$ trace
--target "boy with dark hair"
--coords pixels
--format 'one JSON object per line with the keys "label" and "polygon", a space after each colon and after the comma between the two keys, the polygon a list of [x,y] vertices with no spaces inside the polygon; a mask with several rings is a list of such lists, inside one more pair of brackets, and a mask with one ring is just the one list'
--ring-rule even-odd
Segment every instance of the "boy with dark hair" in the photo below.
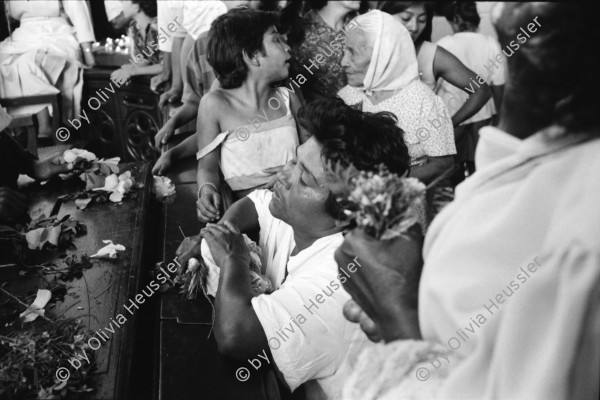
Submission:
{"label": "boy with dark hair", "polygon": [[202,98],[198,113],[198,171],[197,176],[198,192],[197,213],[201,222],[217,221],[230,203],[228,196],[236,200],[257,189],[271,186],[276,179],[276,174],[287,162],[295,159],[296,148],[300,141],[295,118],[300,102],[294,92],[284,87],[274,88],[275,83],[286,79],[289,73],[290,49],[282,35],[276,29],[277,19],[274,14],[245,8],[235,8],[213,21],[209,34],[207,48],[207,58],[221,84],[220,88],[211,91]]}

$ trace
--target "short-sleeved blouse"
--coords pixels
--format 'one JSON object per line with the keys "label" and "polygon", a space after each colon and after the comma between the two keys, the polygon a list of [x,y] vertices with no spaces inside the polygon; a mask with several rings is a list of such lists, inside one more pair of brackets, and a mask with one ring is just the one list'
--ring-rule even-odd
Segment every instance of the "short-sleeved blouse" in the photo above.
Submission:
{"label": "short-sleeved blouse", "polygon": [[385,111],[392,112],[398,119],[398,125],[404,132],[404,140],[407,146],[411,160],[411,166],[422,165],[427,161],[427,157],[438,157],[456,154],[453,126],[447,109],[442,100],[436,95],[422,82],[415,80],[403,89],[399,91],[391,97],[375,105],[366,96],[362,90],[349,86],[343,88],[337,95],[347,104],[352,105],[362,103],[362,111],[375,113]]}

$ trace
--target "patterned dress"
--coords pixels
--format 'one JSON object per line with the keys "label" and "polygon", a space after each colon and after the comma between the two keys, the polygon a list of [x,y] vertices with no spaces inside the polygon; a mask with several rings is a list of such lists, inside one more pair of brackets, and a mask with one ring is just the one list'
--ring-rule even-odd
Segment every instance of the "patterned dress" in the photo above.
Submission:
{"label": "patterned dress", "polygon": [[[296,62],[296,72],[303,75],[307,80],[302,86],[302,91],[306,100],[310,101],[316,98],[325,96],[330,97],[335,97],[338,91],[345,86],[347,82],[345,74],[341,66],[344,51],[345,35],[342,30],[336,31],[324,22],[320,16],[312,9],[303,18],[305,33],[304,40],[292,49],[292,54]],[[292,73],[290,78],[296,78],[296,74]]]}
{"label": "patterned dress", "polygon": [[161,61],[161,54],[158,48],[159,44],[158,37],[157,21],[155,17],[151,23],[146,26],[145,32],[145,36],[144,36],[134,20],[131,21],[129,28],[128,34],[132,42],[132,52],[133,58],[137,63],[146,62],[153,64],[159,64]]}

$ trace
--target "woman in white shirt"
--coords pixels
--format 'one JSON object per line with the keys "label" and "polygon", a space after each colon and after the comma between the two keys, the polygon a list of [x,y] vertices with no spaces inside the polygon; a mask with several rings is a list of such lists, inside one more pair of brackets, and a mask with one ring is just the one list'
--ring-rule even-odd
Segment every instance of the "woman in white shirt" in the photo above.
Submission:
{"label": "woman in white shirt", "polygon": [[[95,41],[90,11],[85,1],[81,0],[70,1],[54,0],[26,1],[7,0],[5,4],[7,16],[20,21],[20,25],[10,36],[0,43],[0,97],[4,98],[30,96],[42,94],[62,93],[63,121],[70,119],[79,114],[83,85],[83,76],[82,63],[93,66],[94,60],[90,45]],[[40,120],[39,132],[40,136],[51,136],[50,117],[45,104],[13,108],[8,111],[12,114],[35,113],[45,109],[39,116]]]}
{"label": "woman in white shirt", "polygon": [[431,225],[423,248],[418,241],[406,239],[382,242],[369,240],[360,232],[349,233],[335,257],[340,267],[354,256],[363,261],[361,269],[343,285],[364,310],[354,309],[348,316],[385,341],[376,351],[365,353],[358,361],[361,366],[347,382],[344,398],[361,400],[411,398],[446,399],[597,399],[599,394],[600,349],[600,173],[600,100],[596,95],[600,89],[600,78],[595,67],[600,49],[597,22],[600,3],[498,3],[492,14],[502,47],[515,40],[520,27],[534,26],[535,17],[540,24],[538,32],[507,60],[508,74],[499,128],[483,127],[476,155],[478,171],[457,188],[456,198]]}

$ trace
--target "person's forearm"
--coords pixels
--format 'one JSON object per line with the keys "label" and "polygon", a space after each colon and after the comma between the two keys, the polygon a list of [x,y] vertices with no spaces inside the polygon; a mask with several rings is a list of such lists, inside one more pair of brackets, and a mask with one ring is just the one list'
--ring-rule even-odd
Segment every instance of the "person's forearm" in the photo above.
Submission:
{"label": "person's forearm", "polygon": [[418,310],[414,309],[399,309],[394,317],[389,319],[379,327],[380,333],[383,340],[387,343],[397,340],[406,340],[410,339],[415,340],[421,340],[422,338],[418,318]]}
{"label": "person's forearm", "polygon": [[139,65],[134,64],[132,69],[131,70],[131,75],[133,76],[144,75],[155,75],[163,72],[163,68],[162,64]]}
{"label": "person's forearm", "polygon": [[428,184],[443,173],[452,168],[454,164],[453,160],[453,156],[445,156],[448,157],[452,157],[452,159],[448,158],[444,160],[432,160],[422,165],[414,167],[411,167],[410,176],[418,179],[425,184]]}
{"label": "person's forearm", "polygon": [[172,70],[172,87],[180,89],[183,88],[183,83],[181,65],[181,52],[183,44],[184,38],[177,38],[177,37],[173,39],[172,50],[171,66]]}
{"label": "person's forearm", "polygon": [[227,221],[236,226],[237,226],[240,232],[248,234],[257,231],[259,227],[258,215],[253,201],[246,197],[245,197],[233,203],[226,211],[224,215],[219,222],[220,223]]}
{"label": "person's forearm", "polygon": [[501,112],[501,106],[503,98],[504,86],[505,85],[498,85],[500,86],[491,85],[491,90],[494,102],[496,108],[496,112],[499,119]]}
{"label": "person's forearm", "polygon": [[452,116],[452,120],[453,126],[457,126],[464,121],[476,114],[487,102],[491,96],[491,90],[487,84],[483,84],[475,93],[471,94],[467,100],[459,110]]}
{"label": "person's forearm", "polygon": [[172,154],[172,160],[177,160],[189,157],[196,154],[198,151],[197,137],[196,134],[192,134],[183,141],[176,146],[169,150]]}
{"label": "person's forearm", "polygon": [[221,266],[215,305],[215,337],[221,353],[232,358],[242,360],[260,352],[268,346],[264,332],[251,304],[253,293],[251,286],[250,277],[248,272],[249,268],[242,260],[235,258],[229,258],[225,265]]}
{"label": "person's forearm", "polygon": [[172,74],[171,59],[171,53],[169,52],[163,52],[163,60],[162,58],[163,72],[162,70],[163,75],[170,79]]}
{"label": "person's forearm", "polygon": [[216,168],[212,167],[208,167],[202,164],[202,160],[200,160],[198,164],[197,180],[197,184],[200,189],[201,184],[202,185],[206,183],[211,183],[215,185],[218,191],[220,189],[221,183],[219,173],[219,167],[217,164]]}
{"label": "person's forearm", "polygon": [[176,129],[186,124],[196,118],[198,110],[198,103],[192,102],[187,100],[182,106],[178,108],[174,116],[172,117],[174,129]]}

